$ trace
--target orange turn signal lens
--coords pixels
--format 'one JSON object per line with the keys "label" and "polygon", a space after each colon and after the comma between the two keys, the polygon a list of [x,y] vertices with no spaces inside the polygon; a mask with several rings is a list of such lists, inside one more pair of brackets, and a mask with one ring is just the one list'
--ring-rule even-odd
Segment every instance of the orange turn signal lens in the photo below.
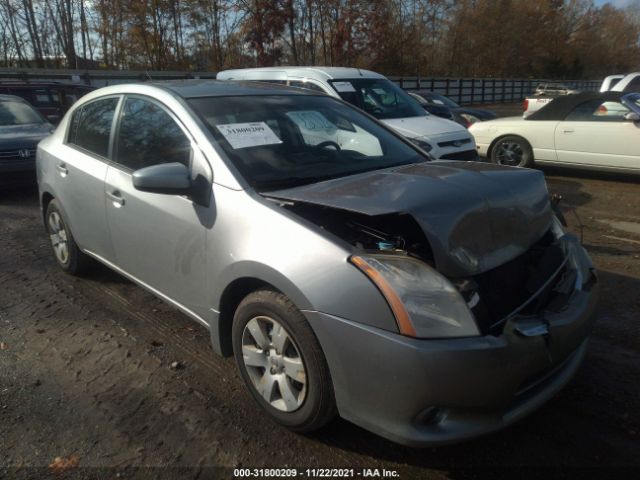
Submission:
{"label": "orange turn signal lens", "polygon": [[404,306],[401,300],[395,291],[379,271],[375,270],[364,258],[357,256],[351,256],[350,261],[364,273],[377,287],[384,296],[392,311],[395,317],[400,333],[407,336],[416,337],[416,332],[410,320],[409,315]]}

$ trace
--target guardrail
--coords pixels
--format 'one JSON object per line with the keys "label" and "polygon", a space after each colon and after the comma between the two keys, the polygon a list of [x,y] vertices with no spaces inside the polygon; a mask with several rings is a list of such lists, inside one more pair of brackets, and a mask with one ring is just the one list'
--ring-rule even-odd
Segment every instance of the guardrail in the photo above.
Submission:
{"label": "guardrail", "polygon": [[565,80],[535,79],[459,78],[428,78],[391,76],[387,77],[406,90],[427,90],[442,94],[462,105],[477,104],[518,102],[533,94],[537,85],[541,83],[561,83],[571,88],[582,91],[599,91],[601,80]]}
{"label": "guardrail", "polygon": [[[400,76],[389,76],[390,79],[406,90],[430,90],[444,95],[463,105],[476,104],[517,102],[532,94],[539,83],[558,82],[580,91],[597,91],[602,83],[598,80],[569,80],[557,81],[546,79],[449,78],[427,78]],[[69,70],[43,69],[16,69],[0,68],[0,80],[12,80],[36,82],[41,81],[56,81],[66,83],[79,83],[98,87],[121,83],[154,80],[201,79],[215,79],[216,72],[145,71]]]}

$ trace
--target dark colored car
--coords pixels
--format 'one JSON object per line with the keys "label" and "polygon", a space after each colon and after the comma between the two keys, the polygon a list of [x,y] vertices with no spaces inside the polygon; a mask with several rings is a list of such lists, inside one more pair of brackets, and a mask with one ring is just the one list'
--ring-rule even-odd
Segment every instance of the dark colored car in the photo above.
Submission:
{"label": "dark colored car", "polygon": [[13,184],[22,183],[26,180],[35,184],[35,156],[37,143],[52,132],[54,126],[27,102],[20,97],[8,95],[0,95],[0,185],[4,186]]}
{"label": "dark colored car", "polygon": [[[452,119],[461,124],[467,128],[477,121],[482,121],[491,120],[497,118],[497,114],[491,110],[466,107],[461,106],[446,96],[434,92],[419,90],[421,91],[411,92],[413,98],[419,101],[424,108],[431,113],[445,118]],[[450,113],[446,114],[445,107]],[[438,111],[443,112],[439,115]]]}
{"label": "dark colored car", "polygon": [[36,82],[38,83],[15,81],[2,81],[0,84],[0,94],[14,95],[22,98],[28,102],[33,106],[53,124],[57,124],[69,108],[81,97],[95,88],[90,86],[73,84],[66,84],[55,82]]}

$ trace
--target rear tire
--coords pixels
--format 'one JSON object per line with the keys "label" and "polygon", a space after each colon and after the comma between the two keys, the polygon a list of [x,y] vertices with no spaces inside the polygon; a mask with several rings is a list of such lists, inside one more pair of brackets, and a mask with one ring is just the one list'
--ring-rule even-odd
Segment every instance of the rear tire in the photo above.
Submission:
{"label": "rear tire", "polygon": [[90,258],[79,249],[68,226],[65,222],[59,206],[56,200],[51,200],[47,206],[45,223],[47,232],[50,238],[54,256],[58,265],[67,273],[75,275],[79,274],[86,270],[90,263]]}
{"label": "rear tire", "polygon": [[491,161],[496,164],[511,166],[532,168],[534,165],[534,158],[532,149],[529,143],[522,137],[511,135],[499,139],[492,148],[491,153]]}
{"label": "rear tire", "polygon": [[233,318],[232,337],[234,354],[241,376],[255,401],[276,422],[294,431],[309,432],[319,429],[335,417],[336,411],[333,388],[329,370],[319,343],[305,317],[285,295],[271,290],[259,290],[248,295],[239,305]]}

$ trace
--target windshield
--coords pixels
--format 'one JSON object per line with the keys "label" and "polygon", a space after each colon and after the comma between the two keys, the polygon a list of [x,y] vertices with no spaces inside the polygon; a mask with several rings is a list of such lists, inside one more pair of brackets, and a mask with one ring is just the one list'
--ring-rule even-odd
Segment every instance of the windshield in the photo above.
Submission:
{"label": "windshield", "polygon": [[342,99],[352,104],[379,119],[391,119],[413,117],[425,117],[426,113],[419,103],[400,88],[386,78],[374,79],[369,78],[365,79],[333,80],[329,82]]}
{"label": "windshield", "polygon": [[444,105],[450,108],[459,108],[459,105],[455,102],[447,97],[443,95],[435,93],[431,93],[430,95],[433,103]]}
{"label": "windshield", "polygon": [[42,116],[30,106],[22,102],[10,100],[8,101],[2,100],[0,103],[0,126],[5,126],[20,125],[44,123],[44,120]]}
{"label": "windshield", "polygon": [[429,160],[371,119],[337,100],[327,96],[277,95],[279,96],[209,97],[189,99],[189,103],[199,113],[230,160],[250,184],[259,191],[275,190],[363,172]]}

